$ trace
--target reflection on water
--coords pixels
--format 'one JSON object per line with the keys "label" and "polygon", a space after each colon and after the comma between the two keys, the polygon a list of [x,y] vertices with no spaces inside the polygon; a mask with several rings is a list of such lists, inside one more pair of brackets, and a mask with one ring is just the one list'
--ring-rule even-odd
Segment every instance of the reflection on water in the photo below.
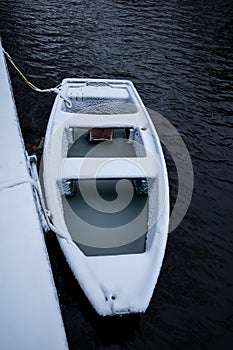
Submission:
{"label": "reflection on water", "polygon": [[[232,124],[233,32],[232,28],[233,8],[230,0],[200,1],[158,1],[146,0],[138,1],[108,0],[90,1],[73,0],[67,3],[59,0],[42,1],[14,0],[1,0],[0,5],[0,29],[4,47],[31,81],[42,88],[54,87],[65,77],[129,79],[134,82],[146,106],[159,112],[169,119],[182,135],[192,157],[195,176],[195,187],[192,202],[186,217],[176,231],[170,235],[166,254],[158,285],[147,313],[138,318],[133,317],[102,321],[95,315],[71,276],[55,242],[48,241],[68,336],[71,348],[95,348],[100,345],[125,346],[132,348],[185,349],[189,347],[197,349],[204,348],[217,349],[221,347],[228,348],[231,340],[230,323],[232,312],[232,229],[233,225],[231,208],[233,168],[232,157]],[[11,76],[20,120],[28,149],[32,151],[32,145],[37,145],[45,132],[54,96],[34,93],[25,85],[10,67]],[[176,170],[168,154],[167,161],[173,203],[176,191]],[[116,334],[116,325],[121,329]]]}

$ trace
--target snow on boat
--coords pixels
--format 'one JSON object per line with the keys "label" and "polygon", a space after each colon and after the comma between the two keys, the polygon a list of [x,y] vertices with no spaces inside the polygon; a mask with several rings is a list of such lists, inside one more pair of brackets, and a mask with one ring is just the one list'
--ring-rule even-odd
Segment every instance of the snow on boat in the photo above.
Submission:
{"label": "snow on boat", "polygon": [[58,241],[72,271],[95,310],[101,315],[108,315],[143,312],[147,309],[157,281],[165,251],[168,230],[169,212],[169,193],[166,166],[159,139],[153,124],[133,84],[129,81],[86,79],[64,79],[52,110],[46,134],[43,161],[43,184],[47,208],[51,215],[51,219],[58,232]]}

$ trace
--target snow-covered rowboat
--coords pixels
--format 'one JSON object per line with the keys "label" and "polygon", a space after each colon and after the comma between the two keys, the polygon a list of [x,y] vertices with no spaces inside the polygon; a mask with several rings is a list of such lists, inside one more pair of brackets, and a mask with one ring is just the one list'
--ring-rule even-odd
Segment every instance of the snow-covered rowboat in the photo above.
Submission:
{"label": "snow-covered rowboat", "polygon": [[43,184],[47,208],[51,215],[51,219],[58,232],[58,241],[71,269],[90,302],[99,314],[104,315],[144,312],[148,306],[156,284],[164,255],[167,239],[169,215],[169,193],[166,166],[160,142],[153,124],[133,84],[129,81],[86,79],[64,79],[52,110],[46,134],[43,159]]}

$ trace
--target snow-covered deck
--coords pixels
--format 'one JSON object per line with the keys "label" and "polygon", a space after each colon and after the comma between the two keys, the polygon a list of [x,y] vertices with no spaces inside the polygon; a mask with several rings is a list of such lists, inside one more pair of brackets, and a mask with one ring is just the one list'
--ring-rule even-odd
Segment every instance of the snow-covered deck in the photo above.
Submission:
{"label": "snow-covered deck", "polygon": [[34,200],[32,188],[26,162],[24,145],[19,126],[4,58],[0,41],[0,128],[1,132],[0,141],[0,270],[0,349],[68,349],[67,342],[50,265],[48,257],[41,225]]}

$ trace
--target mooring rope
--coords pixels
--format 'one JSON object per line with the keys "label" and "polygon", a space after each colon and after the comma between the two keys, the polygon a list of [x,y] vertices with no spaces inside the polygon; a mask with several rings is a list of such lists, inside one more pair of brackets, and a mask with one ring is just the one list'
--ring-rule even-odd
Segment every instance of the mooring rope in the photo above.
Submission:
{"label": "mooring rope", "polygon": [[9,61],[15,69],[26,84],[33,90],[37,92],[44,93],[48,93],[52,92],[57,94],[63,99],[66,104],[68,108],[72,108],[72,102],[62,94],[60,89],[61,84],[60,84],[53,88],[45,89],[41,89],[37,87],[26,78],[26,77],[16,65],[11,57],[8,53],[3,47],[3,52]]}
{"label": "mooring rope", "polygon": [[11,57],[5,49],[3,47],[3,51],[5,55],[9,61],[19,74],[23,80],[29,87],[35,91],[43,93],[46,92],[57,92],[55,91],[60,85],[60,84],[54,88],[46,89],[41,89],[37,87],[26,78],[26,77],[16,65]]}

